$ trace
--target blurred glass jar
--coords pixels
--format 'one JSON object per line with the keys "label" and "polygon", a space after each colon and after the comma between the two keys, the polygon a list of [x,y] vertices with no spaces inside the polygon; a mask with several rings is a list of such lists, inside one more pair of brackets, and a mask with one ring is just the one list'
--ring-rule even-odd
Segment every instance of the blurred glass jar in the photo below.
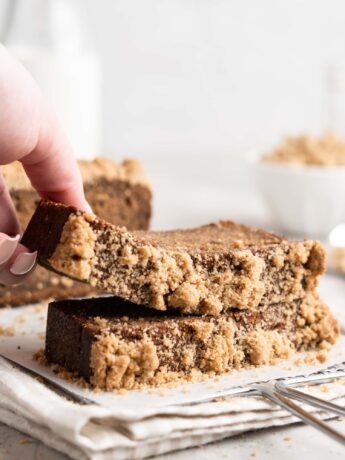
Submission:
{"label": "blurred glass jar", "polygon": [[100,154],[101,130],[101,70],[99,58],[90,48],[81,27],[81,19],[80,2],[76,0],[8,0],[2,34],[2,41],[7,47],[23,64],[33,76],[54,109],[61,124],[67,133],[78,158],[91,158]]}
{"label": "blurred glass jar", "polygon": [[335,133],[345,139],[345,67],[339,64],[334,63],[325,66],[323,70],[323,131]]}

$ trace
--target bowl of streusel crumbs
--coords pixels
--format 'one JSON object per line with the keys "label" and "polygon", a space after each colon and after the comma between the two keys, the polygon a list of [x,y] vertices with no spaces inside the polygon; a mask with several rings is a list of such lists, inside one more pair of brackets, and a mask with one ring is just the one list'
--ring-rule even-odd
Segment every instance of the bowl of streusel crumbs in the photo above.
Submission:
{"label": "bowl of streusel crumbs", "polygon": [[257,185],[277,224],[283,231],[303,236],[324,236],[335,226],[345,220],[345,140],[334,134],[329,133],[318,137],[304,135],[287,138],[269,152],[251,159],[251,164]]}

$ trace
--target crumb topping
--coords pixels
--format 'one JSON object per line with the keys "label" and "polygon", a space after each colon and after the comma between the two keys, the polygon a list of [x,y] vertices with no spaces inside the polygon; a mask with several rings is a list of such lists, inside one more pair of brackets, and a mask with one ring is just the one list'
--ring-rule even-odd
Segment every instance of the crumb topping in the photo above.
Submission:
{"label": "crumb topping", "polygon": [[[120,164],[115,163],[113,160],[102,157],[98,157],[93,160],[78,160],[78,163],[84,184],[91,183],[100,178],[105,178],[109,180],[113,180],[116,179],[128,182],[132,184],[141,184],[149,188],[151,187],[148,179],[145,174],[141,163],[135,159],[126,159]],[[3,174],[6,182],[10,190],[31,189],[32,187],[30,182],[20,162],[14,162],[3,167]]]}
{"label": "crumb topping", "polygon": [[138,377],[144,381],[152,379],[159,365],[159,361],[156,347],[150,338],[145,336],[140,340],[136,342],[128,342],[118,339],[115,335],[111,334],[107,336],[100,336],[95,342],[92,348],[90,364],[93,370],[91,382],[94,386],[109,390],[115,388],[133,388]]}
{"label": "crumb topping", "polygon": [[[255,307],[262,303],[277,303],[283,299],[290,301],[302,297],[306,291],[316,288],[318,276],[325,271],[325,251],[317,241],[290,241],[263,231],[249,228],[231,222],[223,221],[194,229],[159,232],[128,231],[124,228],[117,227],[78,211],[70,215],[65,225],[57,248],[48,262],[57,271],[140,305],[148,305],[159,310],[176,309],[187,314],[191,313],[217,315],[229,308],[246,308]],[[243,243],[239,249],[238,241],[241,236]]]}
{"label": "crumb topping", "polygon": [[50,260],[51,266],[60,272],[69,274],[69,276],[82,280],[87,280],[90,276],[95,255],[94,246],[96,237],[90,224],[94,218],[92,214],[85,214],[85,218],[81,219],[76,215],[72,214],[65,225],[59,243],[54,252]]}
{"label": "crumb topping", "polygon": [[78,162],[82,175],[84,183],[90,183],[99,178],[105,178],[109,180],[116,179],[126,181],[132,184],[142,184],[149,188],[151,187],[150,183],[144,172],[142,164],[137,159],[126,159],[120,164],[116,164],[113,160],[102,157],[98,157],[91,161],[79,160]]}
{"label": "crumb topping", "polygon": [[277,147],[274,150],[263,157],[263,161],[267,162],[292,164],[301,165],[315,165],[328,166],[345,165],[345,141],[333,133],[328,133],[318,138],[314,138],[310,136],[306,135],[295,137],[288,137]]}

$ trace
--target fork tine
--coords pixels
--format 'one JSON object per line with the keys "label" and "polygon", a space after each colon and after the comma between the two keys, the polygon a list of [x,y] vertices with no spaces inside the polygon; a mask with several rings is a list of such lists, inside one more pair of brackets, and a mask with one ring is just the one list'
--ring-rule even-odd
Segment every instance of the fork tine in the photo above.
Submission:
{"label": "fork tine", "polygon": [[345,415],[345,408],[339,405],[332,402],[327,401],[315,396],[307,394],[286,385],[282,382],[276,382],[275,387],[278,392],[283,395],[299,401],[308,404],[317,408],[331,412],[341,416]]}
{"label": "fork tine", "polygon": [[311,414],[298,405],[293,402],[292,400],[276,391],[275,386],[271,387],[267,385],[255,385],[256,391],[260,394],[286,410],[297,417],[305,423],[312,426],[330,437],[339,443],[345,446],[345,435],[331,427],[331,426],[324,422],[320,419],[312,414]]}

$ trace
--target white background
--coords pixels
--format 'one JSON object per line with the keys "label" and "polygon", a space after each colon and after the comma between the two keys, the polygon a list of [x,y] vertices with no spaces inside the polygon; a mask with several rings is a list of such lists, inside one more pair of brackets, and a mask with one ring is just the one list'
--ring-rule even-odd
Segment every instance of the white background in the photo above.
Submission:
{"label": "white background", "polygon": [[[103,68],[102,127],[102,153],[110,155],[130,155],[140,156],[169,154],[174,155],[241,155],[250,147],[268,148],[284,135],[304,131],[318,133],[325,128],[325,116],[323,81],[327,66],[342,66],[345,58],[345,4],[343,0],[259,0],[68,0],[79,5],[81,21],[88,43],[100,56]],[[27,27],[32,27],[35,18],[27,17]],[[7,0],[0,0],[0,22],[2,9]]]}
{"label": "white background", "polygon": [[249,147],[266,148],[285,134],[306,131],[320,132],[325,126],[325,112],[323,108],[323,76],[328,65],[342,65],[345,59],[345,3],[341,0],[292,0],[286,1],[264,0],[99,0],[82,0],[84,17],[92,44],[102,57],[104,68],[104,148],[106,152],[124,152],[131,155],[160,154],[186,155],[191,153],[202,154],[241,154]]}

